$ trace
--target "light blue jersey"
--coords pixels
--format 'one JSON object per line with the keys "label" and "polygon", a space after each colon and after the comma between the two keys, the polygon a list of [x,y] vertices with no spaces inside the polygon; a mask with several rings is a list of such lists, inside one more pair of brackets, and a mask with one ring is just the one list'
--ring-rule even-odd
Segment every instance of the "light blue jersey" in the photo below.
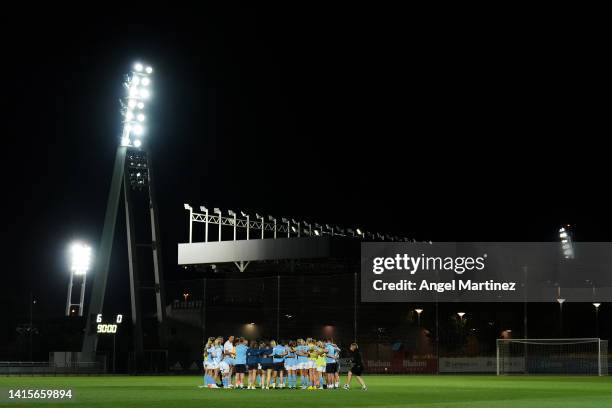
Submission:
{"label": "light blue jersey", "polygon": [[337,359],[337,351],[333,344],[329,343],[328,342],[325,346],[325,347],[327,354],[326,359],[326,363],[329,364],[336,363]]}
{"label": "light blue jersey", "polygon": [[273,359],[273,363],[280,363],[284,361],[285,357],[276,357],[283,354],[284,354],[286,350],[284,345],[278,345],[273,348],[273,355],[274,355]]}
{"label": "light blue jersey", "polygon": [[295,366],[297,363],[297,357],[295,351],[293,351],[288,347],[287,346],[287,351],[288,353],[286,357],[285,364],[286,366],[291,367]]}
{"label": "light blue jersey", "polygon": [[220,346],[212,346],[208,351],[213,363],[219,363],[221,360],[223,353],[223,348]]}
{"label": "light blue jersey", "polygon": [[242,344],[238,344],[235,348],[236,357],[235,358],[235,364],[237,365],[241,365],[246,364],[247,352],[248,348],[246,345]]}
{"label": "light blue jersey", "polygon": [[[296,347],[296,351],[306,353],[308,350],[308,346],[304,345],[299,345]],[[308,361],[308,357],[306,356],[298,355],[298,363],[305,363]]]}

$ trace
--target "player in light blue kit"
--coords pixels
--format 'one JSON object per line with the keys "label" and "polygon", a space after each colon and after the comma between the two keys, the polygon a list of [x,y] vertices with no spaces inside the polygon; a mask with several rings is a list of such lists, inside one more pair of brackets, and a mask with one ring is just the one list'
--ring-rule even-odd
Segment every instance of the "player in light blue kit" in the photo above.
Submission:
{"label": "player in light blue kit", "polygon": [[298,363],[296,368],[300,371],[301,387],[302,389],[306,389],[310,384],[308,370],[307,366],[308,362],[308,347],[303,339],[298,339],[297,342],[296,351]]}
{"label": "player in light blue kit", "polygon": [[235,365],[234,367],[236,374],[236,387],[241,389],[244,388],[244,375],[247,371],[246,365],[247,361],[248,341],[241,337],[238,341],[235,347],[235,357],[234,361]]}
{"label": "player in light blue kit", "polygon": [[285,357],[287,353],[285,346],[281,344],[277,344],[272,341],[270,345],[274,344],[272,351],[273,359],[273,381],[272,388],[276,388],[276,381],[277,377],[280,379],[279,388],[284,388],[283,377],[284,365]]}

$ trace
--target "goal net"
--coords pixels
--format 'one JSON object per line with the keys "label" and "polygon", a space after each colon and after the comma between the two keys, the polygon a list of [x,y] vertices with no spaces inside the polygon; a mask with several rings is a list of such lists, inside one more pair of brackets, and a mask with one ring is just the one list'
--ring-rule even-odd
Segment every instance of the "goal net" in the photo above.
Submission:
{"label": "goal net", "polygon": [[608,341],[597,338],[577,338],[573,339],[497,339],[497,375],[520,374],[551,374],[574,375],[608,375]]}

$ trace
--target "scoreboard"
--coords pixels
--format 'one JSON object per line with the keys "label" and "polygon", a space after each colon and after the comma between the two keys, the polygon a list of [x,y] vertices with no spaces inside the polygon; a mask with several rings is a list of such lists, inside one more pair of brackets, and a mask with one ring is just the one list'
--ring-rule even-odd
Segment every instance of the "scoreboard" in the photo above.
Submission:
{"label": "scoreboard", "polygon": [[114,321],[104,323],[102,314],[97,314],[96,318],[96,322],[97,326],[96,329],[96,333],[101,334],[116,334],[120,324],[121,324],[123,319],[123,315],[121,314],[116,315]]}

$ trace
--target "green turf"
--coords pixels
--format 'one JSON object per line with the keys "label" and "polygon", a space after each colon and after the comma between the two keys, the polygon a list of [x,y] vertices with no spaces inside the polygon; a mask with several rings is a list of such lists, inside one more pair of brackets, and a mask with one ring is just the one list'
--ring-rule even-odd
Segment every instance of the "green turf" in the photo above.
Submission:
{"label": "green turf", "polygon": [[[286,408],[303,407],[422,407],[439,408],[443,407],[462,408],[554,408],[562,407],[599,408],[612,407],[612,377],[550,377],[528,376],[505,377],[485,376],[407,376],[365,376],[370,390],[363,392],[355,386],[349,391],[341,390],[222,390],[197,389],[197,385],[201,383],[201,377],[134,377],[128,376],[106,377],[0,377],[0,406],[57,407],[111,407],[115,408],[132,407],[207,407],[257,408],[270,407]],[[76,400],[71,402],[6,402],[6,390],[10,388],[67,388],[74,388]]]}

